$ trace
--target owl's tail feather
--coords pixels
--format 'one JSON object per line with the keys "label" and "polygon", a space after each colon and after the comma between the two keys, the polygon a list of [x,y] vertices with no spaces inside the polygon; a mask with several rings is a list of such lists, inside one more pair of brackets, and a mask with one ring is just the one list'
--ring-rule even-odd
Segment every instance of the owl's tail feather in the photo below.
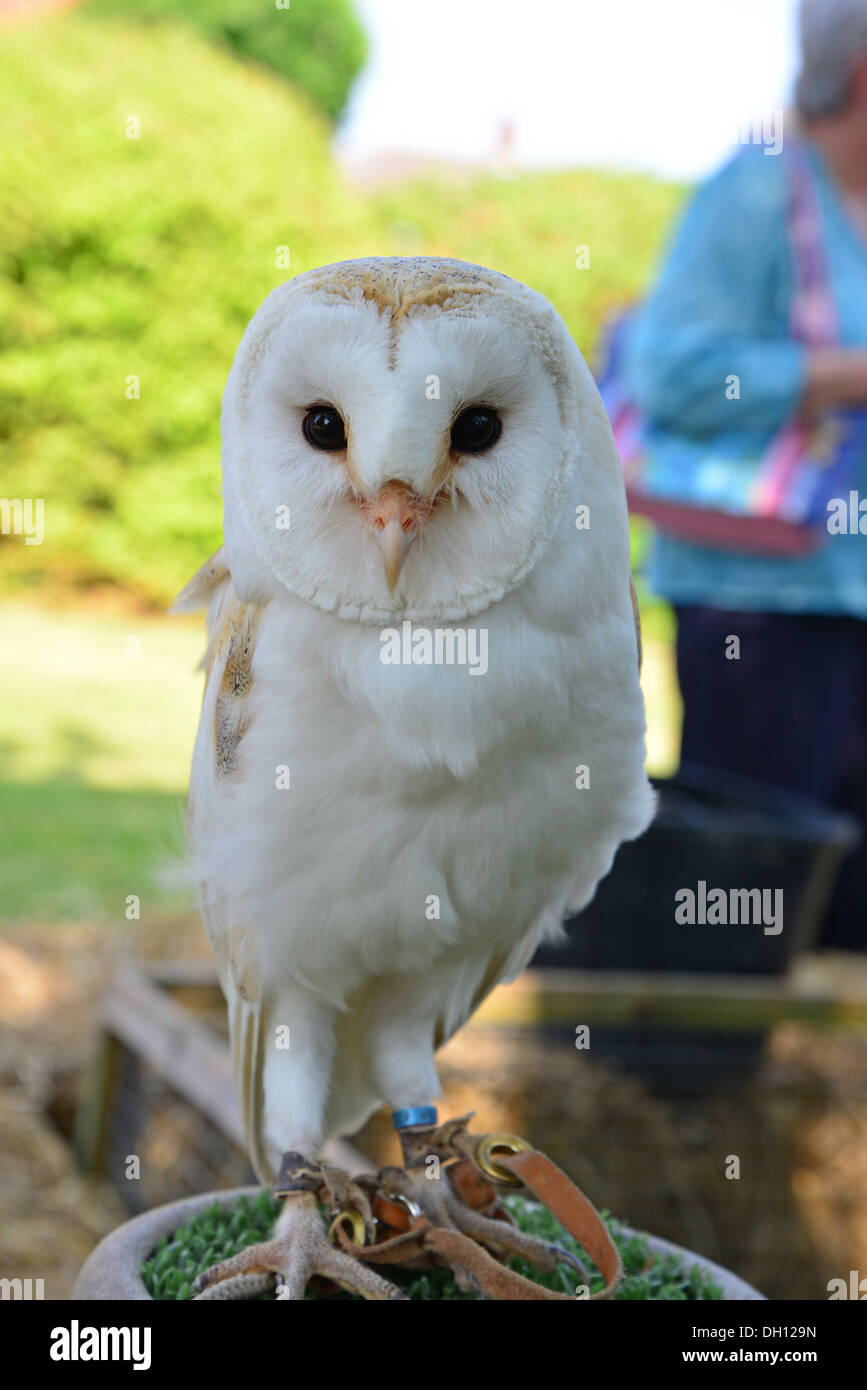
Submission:
{"label": "owl's tail feather", "polygon": [[263,1039],[269,1034],[264,1016],[267,1006],[264,998],[248,1002],[232,984],[229,993],[228,1004],[232,1057],[236,1089],[239,1098],[248,1154],[256,1174],[263,1186],[272,1187],[276,1179],[276,1163],[269,1155],[264,1133],[264,1091],[263,1082],[264,1056]]}

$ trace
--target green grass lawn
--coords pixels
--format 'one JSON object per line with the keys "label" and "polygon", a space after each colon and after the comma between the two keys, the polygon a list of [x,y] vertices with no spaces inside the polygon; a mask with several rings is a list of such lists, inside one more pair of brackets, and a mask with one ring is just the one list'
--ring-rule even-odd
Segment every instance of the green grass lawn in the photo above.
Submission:
{"label": "green grass lawn", "polygon": [[[183,805],[203,682],[196,668],[204,647],[204,624],[193,618],[106,614],[91,606],[54,612],[30,602],[15,601],[0,608],[0,649],[16,657],[5,665],[2,681],[3,731],[0,741],[0,919],[78,920],[97,917],[123,923],[127,895],[140,897],[142,916],[170,912],[191,904],[191,893],[183,871]],[[654,771],[668,771],[676,756],[676,713],[669,644],[661,636],[646,643],[644,678],[650,721],[650,764]]]}
{"label": "green grass lawn", "polygon": [[53,613],[30,603],[8,603],[0,612],[0,648],[17,659],[6,664],[3,677],[2,780],[0,784],[0,916],[5,919],[105,917],[123,922],[126,896],[140,897],[142,914],[172,910],[191,901],[181,878],[183,843],[183,799],[201,695],[201,676],[195,669],[204,646],[203,625],[191,619],[106,615],[90,608]]}

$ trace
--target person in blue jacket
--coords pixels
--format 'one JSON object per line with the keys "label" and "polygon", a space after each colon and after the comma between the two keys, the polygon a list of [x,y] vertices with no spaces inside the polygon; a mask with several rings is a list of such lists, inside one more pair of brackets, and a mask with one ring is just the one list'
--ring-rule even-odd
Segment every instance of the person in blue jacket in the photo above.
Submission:
{"label": "person in blue jacket", "polygon": [[[786,176],[780,156],[744,148],[698,190],[686,209],[654,291],[633,328],[628,368],[632,393],[657,433],[768,440],[793,416],[839,406],[867,407],[867,0],[802,0],[800,15],[802,66],[796,89],[796,114],[784,128],[805,143],[820,211],[825,257],[839,328],[839,346],[811,349],[790,338],[789,321],[794,279],[788,235]],[[650,586],[673,604],[677,618],[677,666],[684,706],[681,761],[739,773],[812,795],[859,818],[867,831],[867,457],[853,486],[864,503],[864,532],[829,535],[819,550],[795,559],[723,551],[656,534],[650,561]],[[825,945],[867,951],[867,841],[844,864],[825,930]],[[739,660],[725,654],[732,634],[740,638]],[[737,399],[726,388],[734,375],[739,381]]]}

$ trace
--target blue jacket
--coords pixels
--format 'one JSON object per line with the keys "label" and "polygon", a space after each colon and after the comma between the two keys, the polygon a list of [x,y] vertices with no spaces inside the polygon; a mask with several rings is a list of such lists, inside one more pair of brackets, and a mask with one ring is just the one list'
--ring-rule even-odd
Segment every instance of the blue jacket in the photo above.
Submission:
{"label": "blue jacket", "polygon": [[[657,287],[638,316],[629,350],[627,372],[634,397],[658,430],[695,435],[748,436],[764,443],[795,411],[805,384],[806,350],[787,335],[793,278],[786,222],[786,181],[782,158],[751,149],[740,152],[693,195],[674,238]],[[724,608],[854,615],[867,619],[867,535],[830,535],[818,552],[796,559],[741,555],[690,544],[658,534],[652,548],[649,577],[652,589],[672,602],[704,604]],[[843,345],[867,346],[867,249],[817,151],[809,151],[824,228],[826,257]],[[726,377],[739,377],[740,399],[726,398]],[[867,457],[853,486],[867,498]]]}

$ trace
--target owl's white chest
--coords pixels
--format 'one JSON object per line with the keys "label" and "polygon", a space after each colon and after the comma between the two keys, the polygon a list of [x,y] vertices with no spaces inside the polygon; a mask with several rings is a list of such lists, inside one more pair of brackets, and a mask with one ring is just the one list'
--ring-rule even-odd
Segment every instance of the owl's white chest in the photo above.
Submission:
{"label": "owl's white chest", "polygon": [[530,932],[559,921],[567,902],[584,901],[607,869],[619,840],[642,830],[650,810],[643,768],[643,717],[629,616],[618,611],[572,635],[529,614],[533,588],[527,586],[464,626],[463,638],[399,627],[396,634],[338,620],[286,595],[268,605],[257,636],[249,719],[237,775],[214,782],[196,831],[210,891],[225,898],[231,920],[248,923],[265,975],[286,973],[338,998],[381,973],[426,969],[455,942],[473,953],[513,947]]}

